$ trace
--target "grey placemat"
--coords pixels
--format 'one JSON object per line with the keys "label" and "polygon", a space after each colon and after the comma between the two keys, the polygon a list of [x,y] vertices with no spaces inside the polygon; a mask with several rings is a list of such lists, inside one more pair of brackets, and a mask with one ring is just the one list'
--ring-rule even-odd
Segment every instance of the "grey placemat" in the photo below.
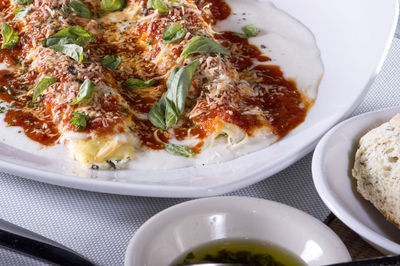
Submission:
{"label": "grey placemat", "polygon": [[[88,192],[49,185],[24,179],[6,174],[0,172],[0,218],[7,220],[59,242],[86,256],[99,265],[122,265],[126,246],[129,240],[137,229],[151,216],[164,209],[188,199],[167,199],[121,196]],[[325,219],[329,212],[318,196],[313,186],[311,174],[311,153],[300,161],[283,171],[263,181],[251,186],[229,194],[234,195],[255,197],[269,199],[285,203],[302,210],[321,220]],[[395,39],[383,68],[365,99],[353,114],[354,115],[373,110],[400,104],[400,48],[400,41]],[[0,249],[0,265],[45,265],[45,263],[20,255],[4,249]]]}

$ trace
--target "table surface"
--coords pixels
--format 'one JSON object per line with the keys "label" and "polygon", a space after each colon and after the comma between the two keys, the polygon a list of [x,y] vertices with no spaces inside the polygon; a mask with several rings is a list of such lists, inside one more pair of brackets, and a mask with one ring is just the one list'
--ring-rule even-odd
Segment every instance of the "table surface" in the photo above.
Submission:
{"label": "table surface", "polygon": [[[0,218],[21,226],[58,242],[82,254],[99,265],[123,265],[125,250],[130,239],[138,228],[148,219],[159,211],[190,199],[174,199],[125,196],[105,194],[83,191],[50,185],[25,179],[0,172]],[[255,197],[278,201],[297,208],[308,213],[322,221],[328,216],[330,212],[320,199],[313,185],[311,171],[311,164],[312,152],[292,166],[265,180],[246,188],[227,194],[231,195]],[[399,27],[384,65],[361,105],[353,112],[352,116],[365,112],[400,105],[400,39],[400,25]],[[0,265],[47,265],[47,263],[0,248]]]}

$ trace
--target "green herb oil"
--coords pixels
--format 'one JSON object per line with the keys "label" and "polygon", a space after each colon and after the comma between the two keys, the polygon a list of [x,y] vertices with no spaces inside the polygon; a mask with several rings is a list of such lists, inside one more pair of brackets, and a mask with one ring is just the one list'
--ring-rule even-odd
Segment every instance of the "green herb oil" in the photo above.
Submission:
{"label": "green herb oil", "polygon": [[191,263],[204,263],[208,262],[221,263],[237,263],[252,266],[262,266],[266,265],[271,266],[281,266],[285,265],[296,266],[302,266],[306,264],[301,258],[282,248],[262,241],[240,238],[231,238],[229,239],[223,239],[209,242],[192,249],[181,255],[172,262],[169,266],[176,266],[185,265]]}

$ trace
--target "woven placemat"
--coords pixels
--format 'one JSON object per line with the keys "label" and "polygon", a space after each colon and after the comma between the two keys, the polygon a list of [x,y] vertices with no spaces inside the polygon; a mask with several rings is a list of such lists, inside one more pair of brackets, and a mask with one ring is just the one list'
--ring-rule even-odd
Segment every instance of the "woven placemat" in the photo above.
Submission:
{"label": "woven placemat", "polygon": [[353,260],[365,259],[370,258],[379,257],[383,256],[383,254],[370,245],[365,241],[357,234],[348,227],[336,217],[332,214],[324,221],[341,239],[347,248]]}

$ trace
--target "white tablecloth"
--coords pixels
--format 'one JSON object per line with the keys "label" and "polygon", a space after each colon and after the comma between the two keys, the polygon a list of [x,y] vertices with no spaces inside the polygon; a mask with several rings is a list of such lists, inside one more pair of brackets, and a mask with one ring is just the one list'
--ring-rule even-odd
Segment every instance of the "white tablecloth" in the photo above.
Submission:
{"label": "white tablecloth", "polygon": [[[148,219],[159,211],[189,199],[168,199],[121,196],[89,192],[55,186],[32,181],[0,172],[0,218],[16,224],[54,240],[82,254],[99,265],[123,265],[124,253],[129,240],[138,228]],[[311,162],[312,154],[308,154],[300,161],[283,171],[263,181],[251,186],[229,194],[234,195],[263,198],[282,202],[302,210],[321,220],[325,219],[330,212],[319,198],[313,186],[311,172]],[[400,104],[400,39],[395,39],[381,72],[376,79],[365,99],[352,115],[355,115],[369,111]],[[46,263],[0,248],[0,265],[46,265]]]}

